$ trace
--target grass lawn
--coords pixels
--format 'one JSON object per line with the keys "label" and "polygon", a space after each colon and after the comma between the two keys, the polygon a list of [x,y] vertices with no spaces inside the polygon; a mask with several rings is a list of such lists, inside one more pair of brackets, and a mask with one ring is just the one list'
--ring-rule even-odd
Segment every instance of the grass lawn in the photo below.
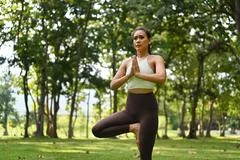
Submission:
{"label": "grass lawn", "polygon": [[[16,138],[0,138],[0,160],[137,160],[137,154],[138,154],[134,139],[75,139],[71,140],[63,139],[54,139],[44,138],[40,139],[32,138],[28,139]],[[153,160],[240,160],[240,137],[236,138],[204,138],[193,140],[176,138],[165,140],[161,139],[156,141],[153,154]]]}

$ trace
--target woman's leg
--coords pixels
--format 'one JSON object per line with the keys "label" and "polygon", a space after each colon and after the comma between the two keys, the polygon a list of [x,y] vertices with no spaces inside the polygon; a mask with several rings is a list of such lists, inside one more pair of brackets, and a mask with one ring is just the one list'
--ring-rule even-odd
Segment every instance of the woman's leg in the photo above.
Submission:
{"label": "woman's leg", "polygon": [[124,111],[118,112],[113,114],[106,118],[101,120],[92,128],[92,132],[94,135],[95,136],[101,138],[107,137],[111,137],[125,133],[129,132],[129,125],[136,122],[136,119],[135,121],[132,115],[130,115],[126,110]]}
{"label": "woman's leg", "polygon": [[140,122],[139,139],[139,148],[141,160],[152,160],[152,153],[158,127],[158,119],[157,112],[155,112],[151,114],[147,113],[142,116],[141,115]]}

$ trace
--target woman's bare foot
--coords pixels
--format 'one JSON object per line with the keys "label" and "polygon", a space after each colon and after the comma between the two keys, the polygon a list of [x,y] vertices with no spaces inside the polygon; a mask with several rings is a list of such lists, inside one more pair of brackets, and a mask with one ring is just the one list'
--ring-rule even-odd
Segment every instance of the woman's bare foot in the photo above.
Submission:
{"label": "woman's bare foot", "polygon": [[130,124],[129,127],[129,131],[133,133],[134,133],[134,134],[136,138],[136,143],[139,149],[139,141],[140,143],[139,137],[140,123],[133,123],[135,124]]}

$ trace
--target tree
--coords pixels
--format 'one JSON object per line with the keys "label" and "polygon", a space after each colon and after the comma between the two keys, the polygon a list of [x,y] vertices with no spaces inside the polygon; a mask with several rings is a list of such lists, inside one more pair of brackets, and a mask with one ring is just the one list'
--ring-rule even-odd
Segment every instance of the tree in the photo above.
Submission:
{"label": "tree", "polygon": [[[71,83],[72,92],[70,112],[69,122],[68,133],[68,138],[72,138],[73,136],[73,116],[76,106],[77,93],[79,92],[80,86],[79,82],[82,78],[86,78],[88,74],[89,75],[88,71],[92,71],[89,65],[84,65],[89,62],[88,60],[92,57],[89,55],[87,55],[86,48],[87,50],[86,41],[85,43],[87,30],[88,28],[89,22],[92,18],[93,7],[94,3],[93,1],[89,1],[91,2],[86,2],[82,4],[80,3],[73,6],[73,13],[71,14],[74,14],[78,20],[76,24],[77,34],[75,46],[76,52],[75,58],[74,72],[74,79],[73,83]],[[81,10],[77,9],[79,8],[83,9]],[[82,19],[81,15],[82,17],[83,15],[84,19]],[[81,20],[84,20],[82,24]]]}
{"label": "tree", "polygon": [[10,114],[14,114],[15,112],[13,106],[15,102],[15,98],[12,96],[13,92],[11,85],[11,76],[6,74],[5,73],[4,77],[1,77],[0,92],[0,115],[1,121],[3,125],[4,131],[3,135],[7,135],[6,136],[9,134],[8,131],[8,118]]}

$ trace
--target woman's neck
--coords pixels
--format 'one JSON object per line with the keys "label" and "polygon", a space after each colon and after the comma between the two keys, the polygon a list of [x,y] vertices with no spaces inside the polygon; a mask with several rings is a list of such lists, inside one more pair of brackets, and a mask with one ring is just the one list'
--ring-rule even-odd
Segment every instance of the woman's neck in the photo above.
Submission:
{"label": "woman's neck", "polygon": [[137,52],[137,57],[140,58],[146,57],[150,54],[147,52]]}

